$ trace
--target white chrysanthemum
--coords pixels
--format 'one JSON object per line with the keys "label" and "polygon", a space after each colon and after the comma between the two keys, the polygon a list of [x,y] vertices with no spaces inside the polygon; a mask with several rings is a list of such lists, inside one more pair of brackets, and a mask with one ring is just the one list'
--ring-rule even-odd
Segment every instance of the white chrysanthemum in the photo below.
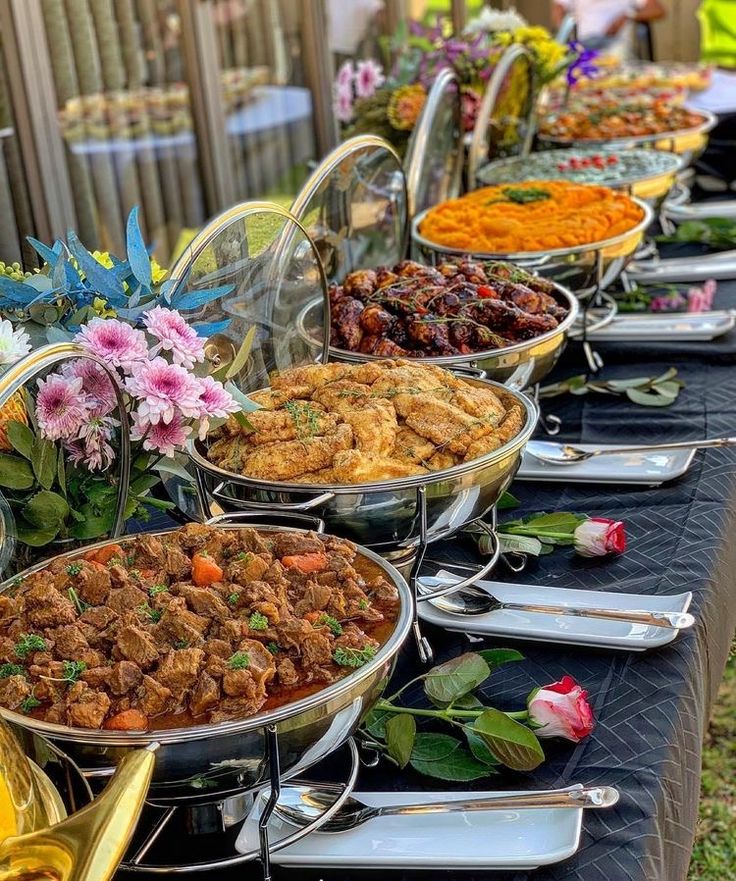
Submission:
{"label": "white chrysanthemum", "polygon": [[527,21],[513,7],[507,11],[498,10],[485,6],[480,13],[466,25],[465,32],[470,35],[503,31],[511,31],[527,25]]}
{"label": "white chrysanthemum", "polygon": [[0,365],[9,365],[14,363],[31,351],[30,339],[26,331],[21,328],[15,329],[9,320],[3,319],[0,323]]}

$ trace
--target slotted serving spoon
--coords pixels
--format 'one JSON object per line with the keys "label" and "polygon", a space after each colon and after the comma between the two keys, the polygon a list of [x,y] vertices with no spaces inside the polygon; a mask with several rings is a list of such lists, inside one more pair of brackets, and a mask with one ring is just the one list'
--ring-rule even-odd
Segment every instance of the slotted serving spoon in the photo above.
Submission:
{"label": "slotted serving spoon", "polygon": [[[420,814],[500,810],[514,810],[564,808],[572,809],[609,808],[619,801],[619,792],[612,787],[597,786],[532,792],[516,795],[496,796],[411,804],[371,806],[354,797],[348,797],[337,813],[319,828],[319,832],[337,833],[347,831],[379,816],[414,815]],[[292,824],[304,826],[314,821],[334,803],[342,788],[321,784],[312,786],[290,785],[281,790],[275,811]]]}
{"label": "slotted serving spoon", "polygon": [[597,456],[618,455],[641,452],[655,452],[661,450],[684,449],[695,449],[736,445],[736,437],[723,437],[710,439],[645,445],[636,445],[611,449],[604,449],[584,450],[569,444],[532,440],[527,443],[525,450],[537,459],[548,464],[561,465],[568,465],[582,462]]}

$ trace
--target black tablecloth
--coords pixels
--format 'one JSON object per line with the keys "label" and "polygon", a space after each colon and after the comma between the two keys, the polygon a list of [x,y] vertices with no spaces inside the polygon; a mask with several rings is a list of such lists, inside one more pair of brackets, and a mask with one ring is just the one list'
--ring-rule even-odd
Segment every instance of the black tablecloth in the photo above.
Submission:
{"label": "black tablecloth", "polygon": [[[522,502],[521,512],[570,510],[625,520],[629,541],[625,555],[615,559],[585,560],[566,548],[542,558],[522,577],[526,581],[567,587],[658,594],[692,591],[697,625],[664,649],[642,654],[485,639],[484,646],[513,645],[523,650],[526,660],[503,667],[489,681],[487,696],[502,709],[519,709],[531,688],[571,674],[591,693],[598,724],[591,738],[576,746],[545,741],[549,761],[530,775],[504,773],[490,780],[490,788],[548,788],[578,782],[608,784],[620,788],[623,798],[612,811],[586,813],[579,854],[563,863],[531,873],[462,872],[460,878],[506,881],[680,881],[686,877],[697,817],[702,739],[736,623],[736,450],[699,451],[689,472],[679,481],[657,488],[620,487],[616,489],[577,485],[514,483],[513,492]],[[728,364],[679,358],[674,345],[671,356],[639,363],[609,360],[602,375],[609,378],[655,373],[675,365],[686,385],[673,407],[652,410],[618,399],[593,396],[545,401],[545,408],[563,417],[563,439],[588,442],[642,442],[736,434],[736,399],[733,370]],[[429,789],[443,787],[409,770],[399,773],[389,766],[360,772],[361,789]],[[275,870],[281,881],[376,878],[367,871]],[[426,627],[440,661],[469,649],[467,638]],[[396,677],[404,681],[419,672],[412,645],[405,646]],[[569,349],[554,378],[583,371],[580,350]],[[433,873],[382,871],[384,879],[451,878],[439,865]],[[736,306],[736,283],[721,284],[716,308]],[[474,788],[489,788],[489,781],[480,781]]]}

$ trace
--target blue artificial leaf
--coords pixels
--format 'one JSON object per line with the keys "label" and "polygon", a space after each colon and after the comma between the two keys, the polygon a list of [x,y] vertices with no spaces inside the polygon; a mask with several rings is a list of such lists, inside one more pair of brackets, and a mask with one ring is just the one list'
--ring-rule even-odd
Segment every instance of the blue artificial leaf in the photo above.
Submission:
{"label": "blue artificial leaf", "polygon": [[78,262],[80,268],[85,275],[88,288],[105,299],[109,303],[114,306],[121,305],[125,302],[124,289],[115,271],[109,270],[101,265],[82,244],[75,232],[71,231],[67,235],[69,250]]}
{"label": "blue artificial leaf", "polygon": [[46,336],[47,340],[50,344],[55,343],[65,343],[73,340],[74,335],[60,327],[53,325],[47,327],[46,332]]}
{"label": "blue artificial leaf", "polygon": [[51,279],[53,287],[59,289],[64,288],[67,279],[66,272],[66,260],[63,256],[59,255],[53,268]]}
{"label": "blue artificial leaf", "polygon": [[167,304],[171,304],[171,297],[174,287],[174,283],[172,279],[166,279],[162,284],[159,289],[159,294],[164,302]]}
{"label": "blue artificial leaf", "polygon": [[23,285],[33,288],[36,292],[48,292],[56,290],[51,278],[43,274],[37,274],[24,280]]}
{"label": "blue artificial leaf", "polygon": [[145,288],[150,288],[152,280],[150,259],[143,238],[138,221],[138,206],[134,206],[130,212],[127,222],[127,255],[131,270],[137,281]]}
{"label": "blue artificial leaf", "polygon": [[179,310],[189,310],[198,308],[212,301],[227,295],[234,290],[234,285],[226,285],[197,291],[184,292],[176,297],[172,305]]}
{"label": "blue artificial leaf", "polygon": [[33,286],[12,280],[6,276],[0,276],[0,294],[6,300],[19,305],[24,306],[36,296],[37,292]]}
{"label": "blue artificial leaf", "polygon": [[254,412],[257,410],[262,409],[261,405],[252,400],[235,385],[232,381],[228,381],[224,385],[225,390],[229,392],[244,412]]}
{"label": "blue artificial leaf", "polygon": [[197,333],[201,337],[206,338],[218,333],[222,333],[227,329],[231,322],[231,318],[220,322],[200,323],[192,324]]}
{"label": "blue artificial leaf", "polygon": [[135,308],[140,304],[142,288],[139,286],[128,299],[128,308]]}
{"label": "blue artificial leaf", "polygon": [[26,239],[29,243],[44,261],[46,263],[52,266],[54,266],[61,251],[61,248],[58,252],[54,250],[57,244],[62,244],[57,241],[55,244],[53,249],[36,239],[28,235]]}
{"label": "blue artificial leaf", "polygon": [[139,305],[134,308],[120,308],[116,309],[116,315],[120,318],[133,324],[147,311],[155,305],[155,303],[151,301],[144,304]]}

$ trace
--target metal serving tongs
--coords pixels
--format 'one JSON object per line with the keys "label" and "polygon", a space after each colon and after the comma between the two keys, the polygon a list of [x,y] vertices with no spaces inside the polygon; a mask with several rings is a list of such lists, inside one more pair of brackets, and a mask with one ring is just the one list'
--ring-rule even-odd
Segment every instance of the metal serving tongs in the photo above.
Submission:
{"label": "metal serving tongs", "polygon": [[153,771],[155,744],[130,753],[122,759],[115,774],[100,795],[87,806],[68,817],[61,797],[48,777],[37,765],[27,758],[9,725],[0,716],[0,881],[107,881],[115,872],[137,824]]}

